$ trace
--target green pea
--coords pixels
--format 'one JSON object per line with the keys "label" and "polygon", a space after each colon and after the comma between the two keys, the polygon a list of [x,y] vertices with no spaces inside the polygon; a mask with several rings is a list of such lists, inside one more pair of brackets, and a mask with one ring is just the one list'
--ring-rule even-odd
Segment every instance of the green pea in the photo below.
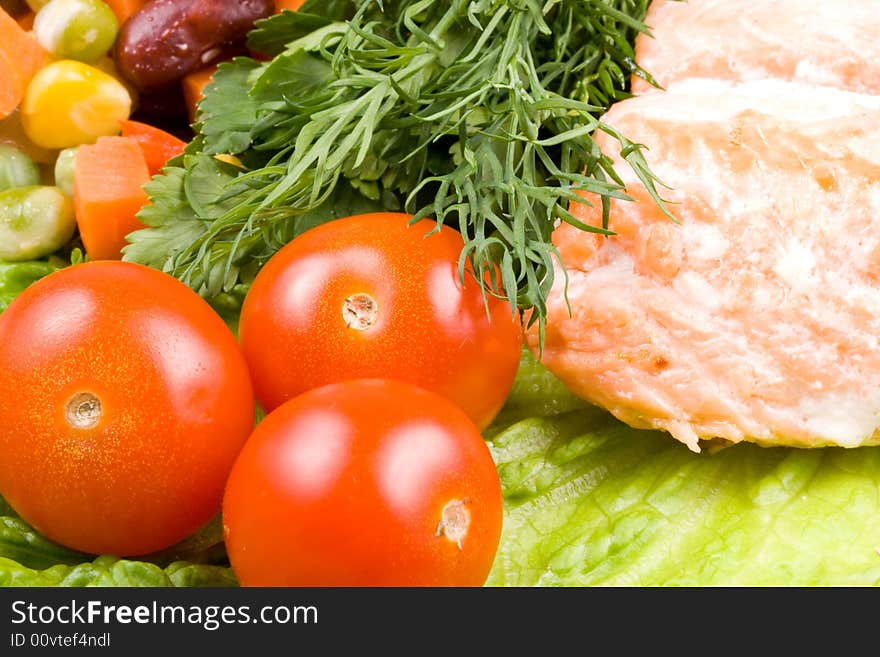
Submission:
{"label": "green pea", "polygon": [[65,244],[72,236],[76,225],[73,204],[69,197],[56,187],[48,186],[30,186],[10,189],[0,192],[0,260],[12,262],[36,259],[51,254]]}
{"label": "green pea", "polygon": [[99,0],[51,0],[37,13],[34,25],[34,32],[41,45],[56,57],[92,63],[106,54],[115,41],[119,27],[117,17],[107,4]]}
{"label": "green pea", "polygon": [[59,187],[64,193],[71,197],[74,195],[74,180],[75,158],[78,147],[72,147],[60,151],[56,160],[54,171],[55,185]]}
{"label": "green pea", "polygon": [[28,155],[13,146],[5,144],[0,144],[0,191],[16,187],[35,185],[40,184],[40,172],[38,167]]}

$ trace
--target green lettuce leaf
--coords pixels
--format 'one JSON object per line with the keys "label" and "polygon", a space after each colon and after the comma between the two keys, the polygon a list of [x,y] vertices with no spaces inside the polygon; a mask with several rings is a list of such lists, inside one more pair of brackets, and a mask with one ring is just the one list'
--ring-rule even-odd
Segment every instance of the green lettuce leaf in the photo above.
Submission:
{"label": "green lettuce leaf", "polygon": [[10,559],[0,557],[0,586],[25,586],[29,587],[68,586],[170,587],[175,586],[235,586],[236,581],[230,569],[218,566],[174,563],[164,569],[153,563],[127,560],[102,555],[93,561],[76,565],[58,565],[42,570],[30,569]]}
{"label": "green lettuce leaf", "polygon": [[238,584],[229,566],[222,542],[222,528],[219,516],[190,537],[174,546],[139,560],[121,559],[108,555],[97,557],[67,549],[45,538],[20,519],[6,502],[0,497],[0,586],[233,586]]}
{"label": "green lettuce leaf", "polygon": [[53,272],[59,268],[56,264],[45,261],[30,261],[11,263],[0,261],[0,313],[4,310],[18,294],[35,281]]}
{"label": "green lettuce leaf", "polygon": [[489,439],[516,422],[531,417],[547,417],[574,410],[592,408],[589,404],[567,389],[563,383],[532,357],[528,350],[523,350],[516,378],[504,406],[489,428],[483,434]]}
{"label": "green lettuce leaf", "polygon": [[713,453],[695,454],[663,433],[633,430],[600,410],[587,407],[570,411],[564,402],[554,416],[549,391],[558,391],[559,382],[538,366],[523,368],[510,403],[522,411],[531,407],[551,412],[551,416],[523,419],[496,434],[491,443],[505,491],[506,511],[502,542],[488,584],[530,586],[653,585],[875,585],[880,583],[880,448],[800,450],[739,445]]}

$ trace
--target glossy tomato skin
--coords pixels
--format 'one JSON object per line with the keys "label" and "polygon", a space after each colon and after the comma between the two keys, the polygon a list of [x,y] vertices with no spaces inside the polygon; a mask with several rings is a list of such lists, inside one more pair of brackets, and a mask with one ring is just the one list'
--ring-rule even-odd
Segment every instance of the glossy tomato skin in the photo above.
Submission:
{"label": "glossy tomato skin", "polygon": [[[489,302],[489,317],[478,285],[472,279],[461,285],[457,269],[463,242],[460,234],[448,226],[428,235],[437,225],[428,219],[409,226],[410,215],[380,212],[331,221],[300,235],[275,254],[258,274],[245,300],[238,331],[260,403],[269,411],[306,390],[330,383],[354,378],[392,378],[410,382],[452,399],[483,429],[500,410],[512,386],[520,358],[522,331],[507,302],[493,298]],[[366,307],[367,328],[352,321],[352,310],[365,295],[375,303]]]}
{"label": "glossy tomato skin", "polygon": [[219,510],[226,478],[237,454],[253,426],[254,402],[246,366],[231,332],[211,308],[190,289],[166,274],[135,264],[109,261],[80,264],[54,273],[26,289],[0,317],[0,494],[39,532],[68,547],[92,553],[135,555],[159,550],[181,540],[204,524]]}
{"label": "glossy tomato skin", "polygon": [[234,465],[224,498],[223,519],[227,548],[233,568],[243,586],[476,586],[485,583],[498,546],[502,523],[502,493],[493,458],[472,421],[457,407],[441,396],[402,382],[358,379],[312,390],[280,406],[258,426]]}

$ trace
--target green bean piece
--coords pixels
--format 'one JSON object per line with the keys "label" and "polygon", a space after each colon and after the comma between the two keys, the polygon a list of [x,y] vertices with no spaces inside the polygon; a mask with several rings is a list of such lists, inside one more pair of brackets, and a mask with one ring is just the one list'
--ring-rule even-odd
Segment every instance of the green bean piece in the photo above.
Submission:
{"label": "green bean piece", "polygon": [[57,58],[72,59],[92,64],[106,54],[113,44],[117,36],[119,25],[115,14],[106,3],[100,0],[51,0],[37,13],[34,25],[34,32],[41,46]]}
{"label": "green bean piece", "polygon": [[66,243],[72,236],[76,225],[73,204],[70,198],[55,186],[30,186],[8,189],[0,193],[0,260],[15,262],[40,258],[53,253]]}
{"label": "green bean piece", "polygon": [[0,144],[0,191],[12,188],[36,185],[40,183],[40,172],[38,167],[28,155],[15,147],[7,144]]}
{"label": "green bean piece", "polygon": [[74,182],[75,158],[78,147],[72,147],[63,150],[59,153],[55,163],[54,172],[55,185],[61,189],[66,194],[72,198],[74,194]]}

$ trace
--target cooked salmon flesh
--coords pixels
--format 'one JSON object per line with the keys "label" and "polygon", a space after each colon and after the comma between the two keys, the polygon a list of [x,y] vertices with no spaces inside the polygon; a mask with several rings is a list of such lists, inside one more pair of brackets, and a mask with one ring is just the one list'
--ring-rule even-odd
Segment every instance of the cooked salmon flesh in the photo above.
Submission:
{"label": "cooked salmon flesh", "polygon": [[[880,93],[880,0],[691,0],[687,2],[672,0],[653,0],[645,21],[651,27],[654,38],[641,35],[636,41],[636,60],[666,88],[681,80],[702,77],[739,81],[772,78],[792,80],[874,94]],[[633,79],[633,90],[641,93],[653,88],[642,80]]]}
{"label": "cooked salmon flesh", "polygon": [[[632,140],[644,144],[651,168],[669,188],[663,192],[680,224],[665,217],[618,154],[619,144],[602,134],[597,137],[637,202],[613,201],[610,222],[613,237],[596,236],[562,224],[553,235],[567,271],[567,297],[561,268],[550,298],[543,362],[576,392],[636,427],[664,429],[695,451],[707,439],[807,447],[838,445],[849,447],[880,443],[880,97],[774,79],[731,84],[715,80],[682,80],[662,91],[618,102],[603,119]],[[580,204],[572,210],[586,222],[600,224],[600,212]],[[537,332],[530,333],[529,344],[537,352]],[[692,2],[694,6],[748,3]]]}

